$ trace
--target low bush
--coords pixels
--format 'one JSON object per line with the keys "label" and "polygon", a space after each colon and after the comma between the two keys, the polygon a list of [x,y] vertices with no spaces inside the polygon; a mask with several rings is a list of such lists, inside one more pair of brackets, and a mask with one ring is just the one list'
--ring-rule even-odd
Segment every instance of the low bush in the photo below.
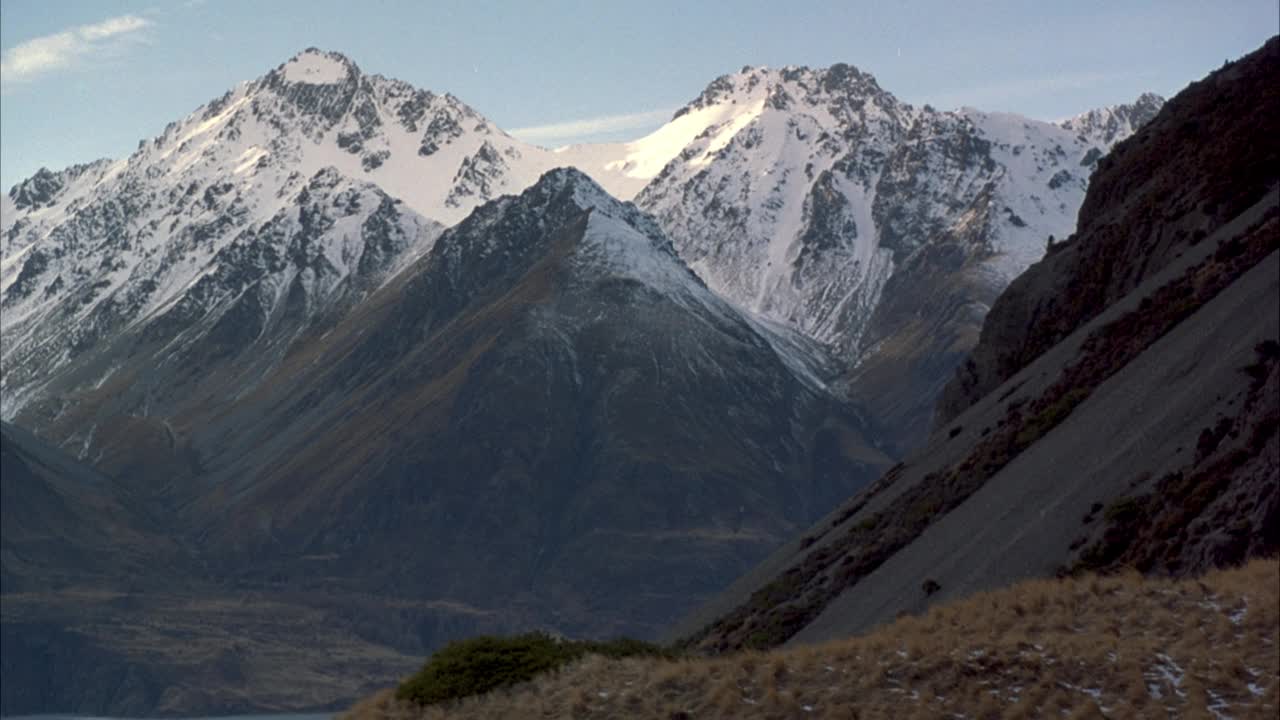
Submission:
{"label": "low bush", "polygon": [[424,705],[431,705],[480,694],[531,680],[540,675],[553,672],[585,656],[594,654],[611,658],[636,657],[665,658],[674,657],[674,651],[627,637],[605,642],[564,640],[539,632],[510,637],[483,636],[452,642],[432,655],[421,670],[402,683],[396,691],[397,699]]}

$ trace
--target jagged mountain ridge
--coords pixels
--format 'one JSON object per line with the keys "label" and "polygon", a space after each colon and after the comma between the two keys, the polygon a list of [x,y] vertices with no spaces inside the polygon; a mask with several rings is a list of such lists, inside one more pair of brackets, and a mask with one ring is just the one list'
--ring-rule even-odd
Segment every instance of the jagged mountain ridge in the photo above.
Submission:
{"label": "jagged mountain ridge", "polygon": [[[928,196],[923,179],[946,174],[947,158],[931,150],[942,135],[964,145],[977,132],[962,114],[941,114],[900,104],[863,72],[844,65],[816,71],[805,68],[751,69],[719,79],[664,127],[636,142],[546,150],[512,139],[459,100],[375,75],[365,75],[347,57],[311,49],[200,108],[122,161],[101,161],[56,173],[44,171],[12,188],[0,213],[0,298],[5,304],[6,391],[3,415],[10,418],[31,398],[69,389],[48,387],[38,380],[61,371],[123,327],[148,323],[159,310],[181,302],[212,322],[223,312],[204,295],[184,299],[194,284],[223,275],[221,249],[292,204],[303,186],[330,168],[354,183],[368,182],[403,203],[400,234],[384,265],[401,266],[430,249],[434,221],[452,225],[473,207],[502,193],[518,192],[552,166],[576,164],[624,200],[638,191],[641,206],[654,213],[684,259],[717,291],[738,305],[830,347],[847,363],[856,358],[889,276],[941,228],[961,224],[976,256],[991,257],[991,231],[973,213],[991,215],[990,192],[968,200],[976,181],[935,179],[932,198],[886,212],[876,190],[892,185],[913,199]],[[807,152],[806,179],[708,204],[725,217],[701,225],[687,220],[701,212],[672,198],[702,197],[709,176],[725,178],[758,165],[787,176]],[[1142,112],[1122,109],[1089,115],[1074,143],[1102,148],[1127,127],[1107,118],[1138,122]],[[788,139],[786,157],[773,157],[777,126],[795,127],[806,139]],[[1057,210],[1071,214],[1085,171],[1077,171]],[[324,252],[339,277],[350,250],[333,245]],[[322,285],[308,307],[329,308],[328,287]],[[893,180],[876,181],[878,167],[891,163]],[[1038,244],[1021,243],[1017,253],[1039,253]],[[255,301],[264,315],[277,312],[270,302]],[[51,339],[48,327],[57,322],[61,339]],[[1006,272],[988,284],[1002,287]],[[1045,230],[1033,220],[1029,235]],[[1033,142],[1028,157],[1045,149]],[[737,226],[732,217],[753,218]]]}
{"label": "jagged mountain ridge", "polygon": [[963,235],[997,290],[1042,254],[1046,237],[1068,235],[1096,158],[1160,107],[1156,96],[1144,96],[1138,104],[1096,111],[1060,126],[1011,115],[967,109],[949,113],[905,104],[880,87],[872,76],[846,64],[827,68],[749,68],[720,78],[676,116],[728,116],[706,127],[637,197],[637,204],[654,214],[674,240],[682,256],[716,291],[745,308],[798,329],[852,358],[866,348],[861,341],[889,276],[942,235]]}

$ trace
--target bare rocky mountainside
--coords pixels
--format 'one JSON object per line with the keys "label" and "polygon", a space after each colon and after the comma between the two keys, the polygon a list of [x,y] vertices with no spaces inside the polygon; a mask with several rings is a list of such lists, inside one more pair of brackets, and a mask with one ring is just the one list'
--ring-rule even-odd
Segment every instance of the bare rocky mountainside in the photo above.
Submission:
{"label": "bare rocky mountainside", "polygon": [[1183,577],[1280,550],[1280,271],[1279,94],[1280,41],[1272,39],[1264,47],[1191,85],[1101,163],[1081,210],[1079,229],[1004,291],[984,323],[980,344],[946,390],[937,431],[928,444],[776,553],[674,629],[685,645],[713,652],[804,643],[852,635],[937,603],[1033,577],[1124,568]]}
{"label": "bare rocky mountainside", "polygon": [[[994,297],[1046,252],[1046,238],[1071,236],[1094,167],[1161,109],[1155,95],[1053,124],[1005,114],[908,106],[856,67],[751,69],[719,78],[656,132],[632,142],[543,149],[511,137],[458,99],[364,72],[344,55],[311,49],[200,107],[125,158],[39,172],[0,197],[0,412],[4,425],[4,713],[199,714],[332,707],[405,673],[422,656],[453,637],[538,627],[572,635],[657,634],[883,472],[928,433],[938,392],[971,348]],[[1212,211],[1195,252],[1221,246],[1238,197]],[[1230,429],[1216,446],[1227,453],[1242,431]]]}

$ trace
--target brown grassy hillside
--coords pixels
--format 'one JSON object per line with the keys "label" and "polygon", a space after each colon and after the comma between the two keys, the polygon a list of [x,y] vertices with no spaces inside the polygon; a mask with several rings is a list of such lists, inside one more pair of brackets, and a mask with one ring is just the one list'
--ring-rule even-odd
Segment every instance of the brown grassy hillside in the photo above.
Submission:
{"label": "brown grassy hillside", "polygon": [[428,720],[438,718],[630,718],[660,720],[707,718],[1097,717],[1276,718],[1280,706],[1280,564],[1275,558],[1181,582],[1146,579],[1134,574],[1031,581],[936,608],[919,617],[905,617],[866,636],[819,645],[678,661],[587,659],[558,674],[514,688],[443,707],[421,708],[397,702],[391,689],[356,705],[342,720]]}

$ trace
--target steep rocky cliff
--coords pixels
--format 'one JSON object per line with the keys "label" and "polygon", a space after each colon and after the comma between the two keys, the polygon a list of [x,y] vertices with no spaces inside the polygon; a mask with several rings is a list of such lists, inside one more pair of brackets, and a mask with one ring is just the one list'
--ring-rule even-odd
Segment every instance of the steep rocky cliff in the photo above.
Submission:
{"label": "steep rocky cliff", "polygon": [[1046,350],[1203,239],[1207,233],[1276,190],[1280,148],[1273,139],[1280,136],[1280,42],[1273,38],[1262,49],[1195,82],[1166,104],[1156,118],[1102,159],[1081,209],[1077,231],[1011,284],[987,315],[978,344],[942,394],[937,422],[940,427]]}

